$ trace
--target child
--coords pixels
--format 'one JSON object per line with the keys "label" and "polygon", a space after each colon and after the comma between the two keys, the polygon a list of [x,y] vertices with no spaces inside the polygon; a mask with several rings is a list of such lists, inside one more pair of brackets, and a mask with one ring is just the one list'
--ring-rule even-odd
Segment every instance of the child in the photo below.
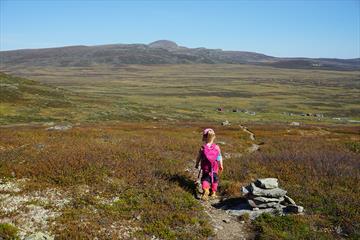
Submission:
{"label": "child", "polygon": [[203,131],[203,139],[204,145],[200,148],[199,153],[197,157],[195,168],[199,168],[199,162],[201,167],[202,173],[201,181],[203,192],[202,199],[206,201],[207,200],[210,192],[211,187],[211,197],[215,198],[218,185],[219,177],[218,173],[223,170],[223,163],[221,153],[219,146],[214,143],[215,138],[215,134],[214,129],[208,128]]}

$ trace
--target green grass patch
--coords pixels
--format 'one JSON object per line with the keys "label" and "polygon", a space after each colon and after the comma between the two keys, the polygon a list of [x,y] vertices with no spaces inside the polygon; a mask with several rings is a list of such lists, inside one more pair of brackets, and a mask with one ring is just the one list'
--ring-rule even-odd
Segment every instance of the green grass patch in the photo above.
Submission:
{"label": "green grass patch", "polygon": [[312,229],[310,224],[305,217],[301,216],[293,216],[289,215],[285,216],[273,216],[269,214],[263,214],[256,219],[253,223],[257,233],[256,239],[262,240],[273,239],[273,240],[277,239],[292,240],[319,239],[324,240],[333,239],[332,235],[327,233],[323,233],[316,231]]}

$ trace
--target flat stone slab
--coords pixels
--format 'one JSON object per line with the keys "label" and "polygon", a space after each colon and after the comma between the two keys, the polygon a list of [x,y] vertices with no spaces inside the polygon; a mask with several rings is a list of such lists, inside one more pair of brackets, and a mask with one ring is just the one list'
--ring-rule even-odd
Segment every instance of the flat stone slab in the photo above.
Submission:
{"label": "flat stone slab", "polygon": [[276,178],[260,178],[262,179],[258,179],[255,181],[255,185],[260,188],[269,189],[279,188],[278,187],[278,179]]}
{"label": "flat stone slab", "polygon": [[251,183],[247,188],[252,195],[257,196],[263,197],[278,198],[283,197],[286,195],[287,191],[284,190],[279,188],[269,189],[263,189],[258,187],[253,183]]}
{"label": "flat stone slab", "polygon": [[243,215],[248,214],[250,219],[253,220],[260,216],[260,215],[264,213],[277,214],[278,212],[278,210],[273,208],[268,208],[266,209],[260,209],[255,211],[249,210],[227,210],[226,212],[230,215],[238,217]]}
{"label": "flat stone slab", "polygon": [[291,198],[289,196],[285,195],[284,197],[284,201],[289,204],[296,205],[295,201]]}
{"label": "flat stone slab", "polygon": [[274,198],[264,197],[255,196],[251,199],[255,201],[254,202],[258,204],[258,203],[260,204],[261,203],[276,202],[280,202],[284,201],[284,197],[276,198]]}

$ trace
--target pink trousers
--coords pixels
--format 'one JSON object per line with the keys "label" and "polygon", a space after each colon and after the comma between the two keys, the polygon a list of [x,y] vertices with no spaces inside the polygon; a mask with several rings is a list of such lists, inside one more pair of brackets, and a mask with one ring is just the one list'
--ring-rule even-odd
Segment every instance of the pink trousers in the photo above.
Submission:
{"label": "pink trousers", "polygon": [[214,192],[218,191],[217,190],[218,185],[217,181],[216,183],[209,184],[211,183],[205,180],[203,181],[202,182],[202,189],[210,189],[211,186],[211,190]]}

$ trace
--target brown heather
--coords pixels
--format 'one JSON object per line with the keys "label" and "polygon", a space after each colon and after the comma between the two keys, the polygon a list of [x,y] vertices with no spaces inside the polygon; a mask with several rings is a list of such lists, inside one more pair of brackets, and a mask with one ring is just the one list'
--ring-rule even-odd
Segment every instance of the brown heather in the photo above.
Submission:
{"label": "brown heather", "polygon": [[[166,239],[205,239],[213,233],[201,206],[193,196],[195,184],[186,169],[194,166],[194,159],[201,143],[201,130],[207,124],[171,123],[107,123],[76,126],[68,131],[46,131],[44,127],[32,127],[2,128],[0,138],[0,174],[8,179],[30,178],[22,194],[36,189],[53,188],[61,189],[71,197],[71,202],[62,211],[62,215],[55,219],[51,229],[58,239],[116,239],[118,232],[108,231],[114,225],[126,225],[136,229],[131,235],[140,239],[155,236]],[[344,235],[335,234],[335,227],[340,226],[344,234],[355,239],[359,234],[360,210],[359,194],[360,184],[359,153],[348,148],[348,143],[359,142],[359,127],[317,127],[313,126],[294,128],[281,125],[258,125],[248,126],[256,135],[258,142],[265,142],[258,153],[223,160],[225,169],[221,179],[220,191],[222,195],[233,197],[240,196],[240,187],[259,177],[276,177],[280,179],[280,183],[299,204],[305,207],[307,215],[297,217],[296,223],[306,226],[306,236],[337,239]],[[214,126],[218,140],[226,143],[222,148],[223,153],[229,153],[231,157],[246,150],[250,145],[247,135],[236,126],[228,127]],[[270,234],[263,229],[259,236],[266,240],[266,235],[274,239],[282,239],[277,232]],[[98,199],[114,199],[110,204]],[[0,219],[7,215],[0,211]],[[293,239],[305,239],[301,237]]]}

